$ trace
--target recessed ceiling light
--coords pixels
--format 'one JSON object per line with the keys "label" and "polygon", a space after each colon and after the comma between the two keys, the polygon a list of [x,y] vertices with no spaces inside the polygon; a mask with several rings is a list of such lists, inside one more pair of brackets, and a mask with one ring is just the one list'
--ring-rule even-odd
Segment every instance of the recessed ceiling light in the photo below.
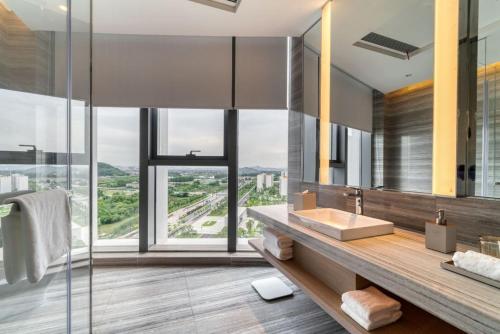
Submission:
{"label": "recessed ceiling light", "polygon": [[62,11],[67,12],[68,10],[67,6],[63,5],[59,5],[58,8]]}

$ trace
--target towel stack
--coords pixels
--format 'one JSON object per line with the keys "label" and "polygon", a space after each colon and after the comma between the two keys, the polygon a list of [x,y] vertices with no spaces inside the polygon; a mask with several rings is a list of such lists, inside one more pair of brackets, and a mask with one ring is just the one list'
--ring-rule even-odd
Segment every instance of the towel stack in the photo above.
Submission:
{"label": "towel stack", "polygon": [[456,252],[453,256],[454,265],[458,267],[482,276],[484,276],[494,280],[500,281],[500,259],[484,254],[469,250],[464,253],[462,252]]}
{"label": "towel stack", "polygon": [[278,232],[274,230],[269,228],[265,228],[263,232],[264,240],[263,244],[264,248],[274,256],[280,260],[290,260],[293,256],[293,240]]}
{"label": "towel stack", "polygon": [[342,300],[343,304],[341,306],[342,310],[360,325],[367,330],[372,330],[387,325],[396,321],[401,317],[402,313],[400,310],[401,304],[397,301],[387,296],[374,287],[370,287],[363,290],[359,290],[347,292],[342,295]]}

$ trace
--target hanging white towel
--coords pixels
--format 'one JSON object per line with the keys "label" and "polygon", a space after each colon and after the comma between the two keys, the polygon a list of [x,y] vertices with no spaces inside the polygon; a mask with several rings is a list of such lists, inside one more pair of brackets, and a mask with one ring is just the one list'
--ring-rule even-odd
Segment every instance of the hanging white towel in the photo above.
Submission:
{"label": "hanging white towel", "polygon": [[375,287],[371,286],[362,290],[350,291],[342,294],[342,300],[348,307],[362,318],[366,319],[369,322],[376,322],[382,319],[386,318],[387,314],[391,313],[400,309],[401,305],[398,301],[385,295]]}
{"label": "hanging white towel", "polygon": [[12,284],[26,277],[32,283],[38,282],[45,274],[49,265],[69,251],[71,246],[71,217],[69,199],[65,190],[51,190],[40,192],[32,193],[10,198],[3,203],[15,203],[19,211],[2,219],[2,228],[4,244],[4,265],[7,282]]}
{"label": "hanging white towel", "polygon": [[348,306],[344,302],[341,306],[341,309],[355,321],[364,328],[369,331],[392,323],[398,320],[402,315],[402,311],[393,311],[389,313],[383,318],[377,321],[369,321],[358,314]]}
{"label": "hanging white towel", "polygon": [[290,238],[274,230],[267,227],[263,230],[263,235],[265,239],[267,239],[269,244],[273,244],[278,248],[289,248],[293,246],[293,240]]}
{"label": "hanging white towel", "polygon": [[292,258],[293,258],[293,248],[277,248],[275,244],[271,243],[266,239],[264,239],[263,245],[266,250],[272,254],[272,255],[280,260],[288,260]]}
{"label": "hanging white towel", "polygon": [[500,281],[500,259],[495,257],[469,250],[464,253],[462,252],[455,252],[452,259],[453,259],[455,266],[459,267],[479,275],[487,277],[494,280]]}

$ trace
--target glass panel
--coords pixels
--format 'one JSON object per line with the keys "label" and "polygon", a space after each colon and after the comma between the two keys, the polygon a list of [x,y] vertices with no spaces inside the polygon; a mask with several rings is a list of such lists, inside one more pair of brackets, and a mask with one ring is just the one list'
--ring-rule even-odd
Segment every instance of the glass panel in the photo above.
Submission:
{"label": "glass panel", "polygon": [[224,156],[224,110],[198,109],[158,109],[158,155],[181,156]]}
{"label": "glass panel", "polygon": [[138,245],[139,199],[139,108],[106,108],[100,107],[96,109],[97,119],[97,150],[98,172],[98,186],[97,245],[114,245],[119,246]]}
{"label": "glass panel", "polygon": [[91,214],[90,209],[90,128],[90,92],[91,82],[90,78],[91,0],[72,1],[72,70],[73,74],[71,112],[71,150],[73,158],[71,167],[72,209],[73,261],[78,261],[78,265],[72,266],[72,287],[71,296],[72,300],[71,317],[72,333],[87,333],[91,332],[90,314],[91,310],[90,249],[91,240],[90,227]]}
{"label": "glass panel", "polygon": [[477,87],[476,130],[476,168],[475,195],[486,197],[500,197],[500,25],[500,2],[493,0],[481,0],[479,4],[479,15],[478,19],[479,33],[479,38],[477,50],[478,58]]}
{"label": "glass panel", "polygon": [[174,249],[190,250],[194,248],[208,250],[218,249],[219,250],[227,250],[227,213],[228,209],[227,194],[227,167],[196,167],[158,166],[156,173],[156,198],[156,234],[157,244],[170,246]]}
{"label": "glass panel", "polygon": [[[14,191],[39,191],[59,187],[66,188],[70,186],[68,155],[68,117],[66,61],[68,43],[66,39],[66,12],[58,8],[57,4],[39,0],[0,0],[0,55],[0,194],[0,202],[12,196]],[[62,257],[50,264],[44,277],[38,283],[30,283],[24,276],[15,284],[8,284],[6,274],[12,269],[3,265],[9,253],[5,241],[18,237],[14,234],[3,231],[0,255],[0,333],[28,333],[36,330],[57,333],[67,332],[68,283],[66,279],[66,258]],[[20,253],[13,253],[17,257],[9,260],[19,260]]]}
{"label": "glass panel", "polygon": [[247,243],[248,239],[262,236],[263,223],[247,216],[247,207],[267,205],[286,204],[287,198],[288,176],[287,172],[288,156],[288,110],[239,110],[239,136],[238,143],[239,147],[238,222],[238,249],[243,250],[248,249]]}

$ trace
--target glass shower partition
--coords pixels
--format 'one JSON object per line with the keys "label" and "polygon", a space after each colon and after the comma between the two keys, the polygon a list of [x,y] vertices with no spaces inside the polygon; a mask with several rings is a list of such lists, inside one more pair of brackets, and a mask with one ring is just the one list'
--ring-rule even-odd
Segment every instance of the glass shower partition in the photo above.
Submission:
{"label": "glass shower partition", "polygon": [[71,1],[17,0],[2,0],[0,4],[0,202],[20,192],[42,191],[57,188],[71,190],[72,220],[72,238],[71,267],[65,256],[51,264],[46,274],[40,282],[33,284],[23,280],[14,284],[7,284],[4,271],[2,245],[7,235],[0,237],[0,333],[90,333],[90,241],[90,147],[90,81],[91,0],[76,1],[73,7]]}

